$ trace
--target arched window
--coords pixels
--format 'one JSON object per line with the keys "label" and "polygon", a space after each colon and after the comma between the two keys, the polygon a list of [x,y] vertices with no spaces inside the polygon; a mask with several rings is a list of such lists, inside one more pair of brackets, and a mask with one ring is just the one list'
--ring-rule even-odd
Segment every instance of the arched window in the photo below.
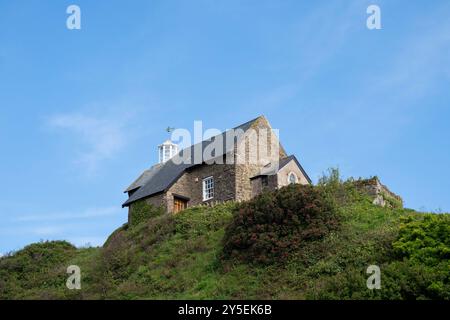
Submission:
{"label": "arched window", "polygon": [[292,172],[290,172],[288,176],[288,184],[294,184],[298,183],[298,178],[296,174]]}

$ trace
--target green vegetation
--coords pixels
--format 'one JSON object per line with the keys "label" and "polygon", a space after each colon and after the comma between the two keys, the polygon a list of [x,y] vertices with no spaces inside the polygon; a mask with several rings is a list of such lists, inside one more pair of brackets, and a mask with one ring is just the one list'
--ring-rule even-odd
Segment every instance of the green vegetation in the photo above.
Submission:
{"label": "green vegetation", "polygon": [[337,229],[339,224],[338,220],[337,207],[334,203],[333,198],[328,196],[326,188],[300,185],[291,185],[274,192],[267,192],[246,203],[241,204],[233,218],[233,222],[227,227],[224,242],[224,256],[234,258],[251,263],[270,264],[287,258],[292,253],[300,250],[304,242],[322,239],[332,231]]}
{"label": "green vegetation", "polygon": [[[341,182],[337,172],[332,172],[315,187],[292,186],[241,204],[228,203],[214,207],[191,208],[176,215],[156,214],[153,207],[147,214],[144,208],[132,225],[125,225],[114,232],[102,248],[77,249],[66,242],[45,242],[31,245],[15,253],[0,259],[0,299],[274,299],[450,299],[450,216],[446,214],[424,214],[398,207],[384,208],[373,205],[369,197],[361,193],[352,180]],[[67,278],[66,269],[68,265],[79,265],[82,272],[82,289],[70,291],[64,286]],[[378,265],[381,270],[381,290],[369,290],[366,286],[368,265]]]}
{"label": "green vegetation", "polygon": [[142,200],[137,202],[132,206],[132,209],[130,213],[130,223],[132,226],[141,224],[143,222],[151,218],[159,216],[163,214],[164,210],[160,207],[156,207]]}
{"label": "green vegetation", "polygon": [[73,299],[79,297],[79,292],[76,292],[64,289],[67,278],[66,269],[69,265],[75,264],[84,265],[85,261],[91,259],[98,250],[93,248],[77,249],[69,243],[64,241],[57,241],[53,242],[43,242],[30,245],[12,255],[7,256],[0,259],[0,299]]}

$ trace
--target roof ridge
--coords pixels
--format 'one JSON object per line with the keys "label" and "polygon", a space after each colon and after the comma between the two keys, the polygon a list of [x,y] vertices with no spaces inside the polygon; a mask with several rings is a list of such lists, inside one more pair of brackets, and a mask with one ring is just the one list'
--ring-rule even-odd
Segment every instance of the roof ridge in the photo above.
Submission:
{"label": "roof ridge", "polygon": [[[264,115],[259,115],[259,116],[251,120],[237,126],[232,129],[238,129],[236,128],[242,127],[249,124],[254,122],[261,118],[266,119]],[[227,131],[226,129],[225,131]]]}
{"label": "roof ridge", "polygon": [[[265,119],[264,115],[260,115],[260,116],[237,126],[231,129],[227,129],[223,131],[219,134],[212,136],[190,145],[179,151],[178,153],[179,155],[182,151],[202,143],[212,141],[213,138],[220,136],[227,132],[231,130],[235,130],[242,127],[246,127],[245,126],[255,122],[256,121],[261,118],[263,118]],[[243,131],[246,132],[249,128],[245,130]]]}

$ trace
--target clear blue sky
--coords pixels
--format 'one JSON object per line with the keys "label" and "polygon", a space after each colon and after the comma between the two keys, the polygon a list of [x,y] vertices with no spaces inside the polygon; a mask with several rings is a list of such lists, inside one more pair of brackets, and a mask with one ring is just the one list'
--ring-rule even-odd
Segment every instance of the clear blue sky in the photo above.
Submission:
{"label": "clear blue sky", "polygon": [[[289,153],[296,154],[313,180],[330,166],[339,166],[344,177],[379,175],[385,184],[404,198],[406,206],[417,209],[450,211],[450,1],[359,1],[240,0],[130,1],[46,0],[14,1],[0,0],[0,252],[15,250],[40,239],[66,239],[76,244],[101,244],[112,231],[126,221],[127,213],[120,205],[126,198],[122,191],[142,170],[157,162],[156,146],[168,137],[164,129],[168,126],[192,129],[194,120],[202,120],[207,128],[228,129],[263,113],[280,133],[283,144]],[[82,30],[66,29],[66,7],[71,4],[80,5],[82,12]],[[381,6],[382,30],[367,30],[366,9],[370,3]]]}

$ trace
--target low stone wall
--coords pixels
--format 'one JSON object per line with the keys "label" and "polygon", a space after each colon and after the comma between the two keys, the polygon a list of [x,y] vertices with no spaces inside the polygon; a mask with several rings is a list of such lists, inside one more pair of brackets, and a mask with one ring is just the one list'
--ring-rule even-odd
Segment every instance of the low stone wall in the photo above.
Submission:
{"label": "low stone wall", "polygon": [[383,207],[402,208],[403,206],[403,201],[401,197],[389,190],[387,186],[383,185],[377,177],[373,177],[373,178],[355,181],[356,186],[361,190],[368,194],[373,200],[373,204],[378,205]]}

